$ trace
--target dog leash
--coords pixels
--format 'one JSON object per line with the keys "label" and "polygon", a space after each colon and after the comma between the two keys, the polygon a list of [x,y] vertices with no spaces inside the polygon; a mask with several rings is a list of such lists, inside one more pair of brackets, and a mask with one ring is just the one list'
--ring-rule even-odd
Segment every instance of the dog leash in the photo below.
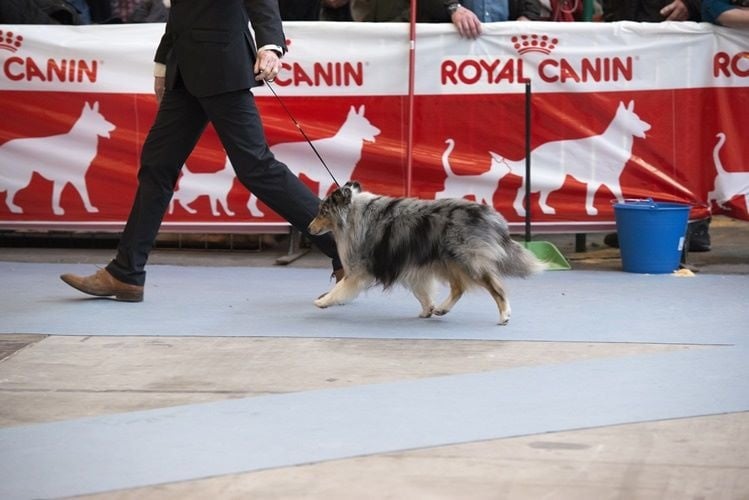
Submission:
{"label": "dog leash", "polygon": [[312,142],[308,137],[297,121],[285,105],[273,88],[269,81],[266,80],[265,82],[268,87],[286,112],[294,124],[303,136],[319,159],[334,182],[336,187],[340,188],[340,185],[327,165],[317,150]]}

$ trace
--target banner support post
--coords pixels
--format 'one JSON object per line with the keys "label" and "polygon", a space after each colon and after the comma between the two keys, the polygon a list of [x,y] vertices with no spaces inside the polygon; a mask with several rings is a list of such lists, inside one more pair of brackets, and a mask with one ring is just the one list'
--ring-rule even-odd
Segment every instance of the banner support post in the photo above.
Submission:
{"label": "banner support post", "polygon": [[414,93],[415,69],[416,18],[417,8],[417,0],[410,1],[409,38],[409,55],[408,98],[407,136],[406,167],[406,196],[410,197],[412,193],[413,161],[413,141],[414,119],[414,103],[415,97]]}

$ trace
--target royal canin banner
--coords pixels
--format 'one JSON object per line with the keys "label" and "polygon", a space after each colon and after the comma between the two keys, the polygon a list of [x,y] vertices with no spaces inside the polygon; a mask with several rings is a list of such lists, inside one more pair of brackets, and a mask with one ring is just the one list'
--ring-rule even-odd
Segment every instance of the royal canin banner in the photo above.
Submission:
{"label": "royal canin banner", "polygon": [[[495,206],[518,233],[525,224],[526,159],[530,150],[531,219],[535,231],[582,232],[614,228],[613,201],[646,198],[690,204],[692,219],[719,213],[749,221],[749,33],[696,23],[573,23],[507,22],[487,25],[478,40],[461,40],[450,24],[418,25],[412,42],[407,24],[331,23],[286,23],[289,51],[273,87],[280,101],[266,88],[254,89],[272,151],[322,198],[335,183],[284,108],[290,111],[340,184],[353,178],[375,193],[425,198],[464,197]],[[0,25],[0,228],[119,230],[124,226],[135,190],[140,150],[158,108],[153,93],[153,55],[164,26],[160,24],[106,26],[60,26]],[[209,127],[184,167],[162,229],[230,232],[285,227],[285,222],[240,185],[214,131]]]}

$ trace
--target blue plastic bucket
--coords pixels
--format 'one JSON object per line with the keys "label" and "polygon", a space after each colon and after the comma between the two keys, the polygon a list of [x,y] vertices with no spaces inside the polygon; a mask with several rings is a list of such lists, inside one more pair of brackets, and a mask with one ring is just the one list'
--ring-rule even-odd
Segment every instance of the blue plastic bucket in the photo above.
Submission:
{"label": "blue plastic bucket", "polygon": [[678,268],[684,246],[690,206],[676,203],[658,202],[647,200],[628,200],[614,205],[616,223],[623,270],[627,272],[638,273],[663,274],[672,272]]}

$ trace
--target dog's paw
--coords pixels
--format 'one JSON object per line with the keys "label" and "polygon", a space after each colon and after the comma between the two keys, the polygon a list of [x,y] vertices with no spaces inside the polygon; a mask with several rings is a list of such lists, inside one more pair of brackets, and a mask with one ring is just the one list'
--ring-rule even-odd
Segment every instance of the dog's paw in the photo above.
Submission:
{"label": "dog's paw", "polygon": [[448,313],[450,309],[446,309],[436,308],[432,311],[434,315],[438,316],[442,316]]}
{"label": "dog's paw", "polygon": [[427,309],[423,310],[422,311],[419,315],[420,318],[428,318],[432,316],[434,310],[434,306],[432,306]]}
{"label": "dog's paw", "polygon": [[331,304],[326,300],[327,294],[326,294],[313,301],[313,304],[319,308],[326,308],[330,306]]}
{"label": "dog's paw", "polygon": [[508,304],[506,309],[504,312],[500,311],[500,319],[498,323],[500,326],[504,326],[508,324],[511,316],[511,310],[509,304]]}

